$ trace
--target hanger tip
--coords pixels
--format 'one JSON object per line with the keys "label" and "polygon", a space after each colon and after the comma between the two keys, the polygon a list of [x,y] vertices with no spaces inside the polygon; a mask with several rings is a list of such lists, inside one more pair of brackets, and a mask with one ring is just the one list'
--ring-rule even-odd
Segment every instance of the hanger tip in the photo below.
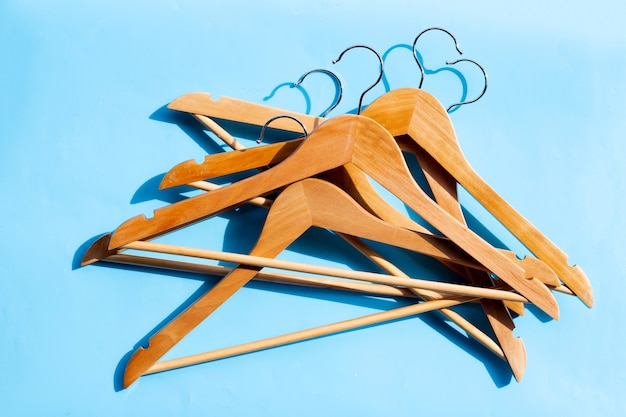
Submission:
{"label": "hanger tip", "polygon": [[144,353],[147,350],[141,345],[131,356],[125,367],[123,379],[123,385],[124,389],[128,388],[131,385],[143,375],[148,368],[152,365],[147,358],[144,357]]}
{"label": "hanger tip", "polygon": [[568,281],[564,283],[579,297],[579,298],[587,307],[592,308],[594,303],[594,299],[593,290],[589,279],[581,267],[575,264],[571,269],[572,273],[571,275],[577,279],[575,279],[568,277]]}
{"label": "hanger tip", "polygon": [[111,237],[111,233],[107,233],[99,238],[91,244],[85,253],[83,257],[80,265],[83,266],[89,265],[103,259],[118,252],[114,250],[109,250],[109,246]]}

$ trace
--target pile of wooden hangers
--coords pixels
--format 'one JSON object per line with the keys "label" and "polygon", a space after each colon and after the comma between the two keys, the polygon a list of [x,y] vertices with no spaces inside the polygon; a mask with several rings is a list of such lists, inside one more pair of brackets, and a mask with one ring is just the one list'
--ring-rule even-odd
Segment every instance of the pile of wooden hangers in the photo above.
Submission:
{"label": "pile of wooden hangers", "polygon": [[[157,209],[150,220],[142,215],[129,219],[112,232],[97,239],[84,254],[82,265],[103,261],[197,272],[225,276],[213,287],[150,337],[148,346],[136,348],[125,367],[124,382],[125,388],[143,375],[272,347],[429,311],[437,310],[497,355],[507,361],[517,381],[523,377],[527,358],[523,341],[513,335],[514,324],[510,312],[523,314],[525,303],[531,303],[554,319],[560,317],[554,290],[577,296],[590,308],[593,303],[591,284],[580,267],[568,265],[568,256],[498,195],[472,168],[462,154],[447,112],[438,100],[423,89],[405,88],[386,92],[357,114],[347,114],[325,119],[225,97],[214,101],[208,93],[186,94],[170,103],[168,108],[190,114],[236,150],[206,156],[202,164],[192,160],[177,165],[164,175],[160,188],[189,185],[207,191]],[[253,278],[285,283],[355,291],[391,297],[416,296],[415,304],[350,320],[184,358],[158,362],[161,357],[238,290]],[[248,203],[266,207],[267,215],[260,237],[249,255],[176,246],[150,241],[155,238]],[[274,259],[311,226],[333,230],[379,266],[385,273],[371,273]],[[519,260],[515,253],[492,246],[467,227],[457,197],[456,186],[461,185],[534,254]],[[467,280],[467,284],[438,282],[410,277],[371,249],[361,238],[433,257]],[[275,130],[311,132],[304,138],[244,148],[213,119],[266,127],[270,120]],[[479,302],[496,337],[494,341],[451,307],[467,302]],[[390,205],[370,183],[371,179],[387,190],[439,232],[437,236]],[[403,152],[415,154],[434,199],[421,188],[407,167]],[[223,186],[208,183],[208,179],[257,169],[257,173]],[[213,259],[237,264],[233,269],[199,260]],[[305,275],[260,271],[265,268],[306,272]],[[156,253],[179,255],[185,260],[168,258]],[[141,250],[153,256],[136,255]]]}

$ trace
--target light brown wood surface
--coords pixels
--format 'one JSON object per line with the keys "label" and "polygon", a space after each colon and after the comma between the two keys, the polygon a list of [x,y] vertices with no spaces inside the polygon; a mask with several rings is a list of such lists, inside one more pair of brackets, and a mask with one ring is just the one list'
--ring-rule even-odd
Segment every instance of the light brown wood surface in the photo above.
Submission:
{"label": "light brown wood surface", "polygon": [[[313,130],[321,124],[325,119],[308,115],[305,119],[298,113],[274,108],[267,106],[260,106],[250,102],[224,96],[214,100],[209,93],[199,92],[195,92],[186,94],[169,103],[167,107],[172,110],[176,110],[196,115],[207,116],[210,118],[237,121],[244,123],[248,120],[254,120],[254,125],[262,126],[270,119],[280,114],[294,117],[303,122],[309,132]],[[293,132],[296,125],[293,120],[283,119],[277,119],[272,125],[272,129],[283,130],[289,132]],[[295,130],[300,134],[301,130]]]}

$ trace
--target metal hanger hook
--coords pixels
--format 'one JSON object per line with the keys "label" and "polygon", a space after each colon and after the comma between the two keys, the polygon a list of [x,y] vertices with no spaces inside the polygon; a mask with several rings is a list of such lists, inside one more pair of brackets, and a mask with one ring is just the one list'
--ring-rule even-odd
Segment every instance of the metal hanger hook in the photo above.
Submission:
{"label": "metal hanger hook", "polygon": [[328,75],[334,79],[335,85],[337,90],[334,103],[326,110],[319,117],[326,117],[327,114],[334,109],[335,109],[341,100],[343,95],[343,85],[339,77],[333,72],[329,70],[325,69],[313,69],[302,75],[299,80],[292,84],[292,87],[295,87],[301,84],[306,77],[310,74],[315,72],[319,72],[324,73]]}
{"label": "metal hanger hook", "polygon": [[425,77],[425,72],[423,67],[418,59],[416,46],[419,39],[423,34],[431,30],[437,30],[442,31],[450,36],[455,43],[455,47],[458,53],[462,55],[463,53],[460,48],[458,42],[452,33],[447,30],[443,28],[437,27],[432,27],[424,30],[417,35],[413,43],[413,55],[416,62],[420,70],[421,74],[421,79],[418,88],[422,89],[422,85]]}
{"label": "metal hanger hook", "polygon": [[304,137],[307,137],[309,134],[304,124],[297,118],[293,116],[289,115],[278,115],[269,119],[263,126],[259,137],[255,143],[260,144],[263,140],[265,135],[265,131],[271,122],[275,121],[276,119],[283,118],[288,118],[293,120],[297,122],[302,128],[304,133]]}
{"label": "metal hanger hook", "polygon": [[470,62],[474,64],[479,67],[482,72],[484,76],[484,87],[481,93],[475,98],[471,100],[466,101],[453,104],[447,108],[448,113],[453,107],[460,106],[476,102],[478,100],[484,95],[487,89],[488,85],[488,77],[486,72],[482,66],[475,61],[470,59],[462,58],[464,59],[459,59],[455,61],[451,62],[449,61],[445,63],[448,65],[453,65],[459,62],[464,61]]}
{"label": "metal hanger hook", "polygon": [[381,80],[383,76],[384,68],[383,61],[380,55],[377,51],[370,47],[366,45],[354,45],[349,47],[342,51],[338,58],[332,61],[333,65],[340,61],[344,54],[348,51],[355,48],[364,48],[369,50],[373,52],[377,56],[379,63],[379,75],[376,81],[363,92],[360,97],[357,112],[357,114],[360,114],[362,106],[363,99],[366,93],[375,87]]}

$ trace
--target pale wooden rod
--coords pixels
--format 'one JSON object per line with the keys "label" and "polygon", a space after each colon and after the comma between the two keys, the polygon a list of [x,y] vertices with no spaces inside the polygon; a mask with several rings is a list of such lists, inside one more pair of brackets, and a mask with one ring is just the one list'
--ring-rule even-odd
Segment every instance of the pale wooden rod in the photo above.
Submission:
{"label": "pale wooden rod", "polygon": [[[365,283],[319,277],[297,275],[281,273],[272,273],[260,271],[254,279],[261,281],[283,284],[287,284],[325,289],[335,289],[361,293],[367,295],[393,297],[405,297],[414,298],[418,296],[408,289],[392,286],[370,283]],[[232,271],[231,267],[192,262],[150,257],[122,253],[109,256],[102,261],[130,265],[151,267],[179,271],[222,276]]]}
{"label": "pale wooden rod", "polygon": [[235,150],[239,150],[246,149],[244,145],[243,145],[238,141],[217,123],[210,118],[206,116],[198,114],[192,114],[197,120],[211,131],[221,140],[230,147]]}
{"label": "pale wooden rod", "polygon": [[184,367],[258,351],[342,332],[406,317],[434,310],[451,307],[462,303],[476,300],[471,298],[457,298],[453,299],[443,299],[428,301],[408,306],[344,321],[295,332],[279,336],[203,353],[175,359],[158,362],[152,365],[144,374],[145,375]]}
{"label": "pale wooden rod", "polygon": [[121,249],[130,249],[223,261],[245,265],[295,271],[320,275],[351,279],[412,288],[424,289],[441,293],[473,297],[480,297],[521,302],[529,302],[526,298],[515,292],[499,289],[495,287],[489,288],[483,288],[466,285],[439,282],[413,278],[406,278],[364,271],[347,270],[339,268],[309,264],[241,254],[188,247],[143,241],[136,241],[124,245]]}

